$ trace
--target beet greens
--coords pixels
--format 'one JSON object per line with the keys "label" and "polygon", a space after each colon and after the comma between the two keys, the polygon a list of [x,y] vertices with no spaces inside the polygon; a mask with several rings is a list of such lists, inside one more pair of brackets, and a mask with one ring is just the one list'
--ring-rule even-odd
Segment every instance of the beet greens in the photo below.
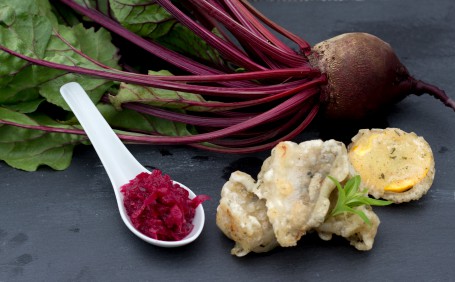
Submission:
{"label": "beet greens", "polygon": [[[125,142],[145,144],[182,144],[219,152],[247,153],[270,149],[279,141],[293,139],[310,124],[321,108],[320,91],[328,82],[327,76],[311,63],[312,49],[307,42],[271,21],[244,0],[196,0],[180,1],[160,0],[152,1],[140,0],[110,1],[106,0],[14,1],[0,0],[0,61],[4,62],[0,70],[0,86],[4,89],[0,96],[0,141],[10,145],[0,146],[0,157],[13,167],[33,171],[42,163],[56,169],[64,169],[69,165],[73,148],[76,144],[86,142],[87,138],[58,92],[60,86],[67,82],[77,81],[84,87],[112,127],[116,128],[120,138]],[[447,99],[449,107],[455,107],[441,90],[422,83],[419,89]],[[297,51],[286,45],[281,38],[294,41]],[[163,66],[171,71],[156,69]]]}

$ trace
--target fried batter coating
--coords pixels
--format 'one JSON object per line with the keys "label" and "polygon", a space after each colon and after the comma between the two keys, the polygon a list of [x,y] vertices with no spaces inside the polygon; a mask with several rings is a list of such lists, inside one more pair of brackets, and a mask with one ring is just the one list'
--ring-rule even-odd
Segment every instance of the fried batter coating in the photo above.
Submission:
{"label": "fried batter coating", "polygon": [[363,219],[356,214],[352,213],[346,213],[328,217],[326,221],[315,229],[317,231],[320,238],[327,241],[331,239],[333,234],[343,237],[350,241],[350,244],[359,250],[366,251],[372,249],[374,241],[380,221],[378,217],[369,206],[360,206],[355,209],[362,211],[370,221],[372,225],[369,225],[362,220]]}
{"label": "fried batter coating", "polygon": [[343,143],[333,140],[326,141],[318,140],[313,140],[297,144],[289,141],[281,142],[272,150],[272,154],[264,163],[258,176],[258,184],[252,191],[261,199],[265,200],[268,217],[272,225],[277,240],[282,247],[296,246],[298,240],[308,231],[323,223],[330,205],[329,197],[335,185],[327,176],[331,176],[342,182],[348,175],[349,171],[347,152]]}
{"label": "fried batter coating", "polygon": [[217,225],[227,237],[235,241],[235,247],[231,250],[231,254],[241,257],[251,252],[266,252],[274,248],[278,245],[271,225],[267,216],[267,209],[265,205],[265,200],[261,200],[257,196],[250,192],[256,184],[253,178],[249,174],[237,171],[231,174],[229,181],[226,182],[222,189],[220,203],[217,209],[216,220]]}
{"label": "fried batter coating", "polygon": [[326,141],[318,140],[312,140],[298,144],[288,141],[279,143],[272,151],[271,156],[264,161],[256,183],[249,174],[237,171],[232,174],[228,182],[223,186],[220,203],[218,207],[216,220],[218,226],[224,233],[228,237],[237,243],[231,251],[234,255],[243,256],[250,252],[266,252],[278,246],[288,247],[296,245],[301,236],[310,231],[316,231],[322,240],[330,240],[334,234],[344,237],[358,250],[368,250],[372,248],[379,224],[379,219],[369,206],[354,207],[363,212],[370,221],[370,225],[364,222],[361,217],[353,213],[345,213],[334,216],[328,215],[329,210],[334,207],[338,193],[334,182],[326,176],[330,176],[343,183],[349,177],[350,169],[347,150],[343,143],[333,140]]}
{"label": "fried batter coating", "polygon": [[382,129],[360,130],[358,134],[352,138],[352,142],[348,147],[348,154],[351,165],[351,175],[360,174],[362,181],[362,187],[368,188],[369,194],[377,198],[381,198],[389,200],[395,203],[407,202],[421,198],[428,191],[432,184],[435,174],[435,166],[433,154],[430,146],[423,138],[418,136],[414,132],[409,133],[397,128],[388,128]]}

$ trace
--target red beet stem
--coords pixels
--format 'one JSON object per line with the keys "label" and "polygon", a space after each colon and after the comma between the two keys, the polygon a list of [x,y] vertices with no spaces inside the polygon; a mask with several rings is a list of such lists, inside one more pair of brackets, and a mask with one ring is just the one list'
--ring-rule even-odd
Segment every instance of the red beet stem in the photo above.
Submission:
{"label": "red beet stem", "polygon": [[[227,137],[255,127],[270,121],[274,121],[296,107],[300,107],[309,101],[318,93],[318,89],[309,89],[300,92],[278,105],[245,121],[214,131],[194,135],[184,136],[168,136],[150,135],[146,134],[142,135],[131,135],[122,133],[118,134],[119,138],[125,141],[143,144],[186,144],[208,142],[213,140]],[[0,123],[24,128],[42,130],[49,132],[53,132],[68,133],[80,135],[85,135],[84,130],[74,129],[62,129],[57,127],[53,127],[37,125],[18,124],[7,120],[0,120]],[[301,132],[305,127],[301,125],[285,136],[290,138]],[[305,120],[312,119],[318,110],[317,104],[312,109]],[[262,145],[252,150],[254,151],[261,148],[266,149]],[[246,147],[243,152],[249,152]],[[235,150],[231,152],[237,152]]]}
{"label": "red beet stem", "polygon": [[[307,82],[302,81],[301,83],[283,91],[279,93],[256,99],[251,99],[243,101],[229,102],[194,101],[190,100],[183,99],[179,99],[178,103],[183,103],[187,106],[181,108],[190,111],[196,107],[202,107],[206,108],[205,112],[213,112],[237,109],[250,107],[272,102],[285,98],[289,97],[300,91],[311,89],[315,89],[326,82],[326,76],[321,76]],[[155,98],[155,101],[159,101],[165,103],[171,103],[177,101],[171,99]],[[143,110],[139,112],[147,113],[146,109],[149,105],[143,104],[139,107],[134,108],[138,111],[141,109]],[[122,106],[130,104],[128,102],[121,105]]]}
{"label": "red beet stem", "polygon": [[95,22],[114,33],[128,40],[134,44],[179,68],[195,74],[208,74],[221,73],[221,72],[194,61],[178,53],[163,47],[157,44],[147,40],[131,32],[124,28],[117,22],[106,16],[100,12],[90,8],[85,7],[77,3],[73,0],[59,0],[68,6],[72,9],[88,17]]}
{"label": "red beet stem", "polygon": [[318,93],[318,89],[310,89],[298,93],[271,109],[243,122],[224,128],[217,130],[211,132],[188,136],[178,136],[174,137],[162,136],[157,137],[153,136],[140,135],[136,136],[126,136],[125,140],[140,143],[171,144],[186,144],[193,143],[210,142],[210,140],[221,138],[241,132],[266,123],[271,120],[275,120],[276,117],[281,116],[295,107],[300,106]]}
{"label": "red beet stem", "polygon": [[[289,47],[277,38],[265,27],[256,19],[257,18],[245,8],[242,3],[237,0],[224,0],[223,5],[219,4],[214,1],[210,2],[218,9],[232,17],[232,23],[236,21],[240,24],[249,32],[255,35],[259,39],[265,40],[271,44],[276,46],[284,52],[296,56],[296,52]],[[257,59],[263,62],[271,69],[277,69],[288,66],[281,62],[262,52],[260,47],[248,40],[238,40],[238,42],[252,58]],[[216,17],[211,17],[206,11],[202,11],[201,16],[210,22],[220,30],[225,30],[221,26],[224,24]],[[236,35],[237,29],[231,29],[231,33],[233,37],[239,39],[240,37]],[[232,36],[224,34],[224,38],[230,38]],[[192,10],[199,10],[199,8],[195,6]]]}
{"label": "red beet stem", "polygon": [[235,125],[248,119],[241,117],[236,118],[232,117],[228,118],[220,117],[211,117],[197,116],[189,114],[181,113],[150,106],[145,105],[140,103],[126,103],[122,104],[122,108],[129,109],[138,112],[157,117],[165,119],[176,122],[180,122],[193,125],[211,127],[225,127]]}
{"label": "red beet stem", "polygon": [[263,25],[261,23],[253,14],[249,12],[245,6],[238,0],[226,0],[226,5],[234,15],[238,19],[240,23],[246,27],[252,32],[256,32],[259,36],[261,36],[284,51],[291,53],[296,53],[292,49],[279,39]]}
{"label": "red beet stem", "polygon": [[455,101],[448,96],[444,91],[435,86],[425,82],[411,78],[412,86],[411,91],[415,94],[421,96],[419,95],[425,94],[425,93],[430,95],[441,101],[448,107],[455,111]]}
{"label": "red beet stem", "polygon": [[[55,69],[92,76],[98,77],[140,85],[172,90],[216,96],[221,97],[236,97],[246,99],[253,97],[246,97],[250,95],[257,98],[275,94],[283,90],[283,88],[272,85],[268,88],[267,86],[251,87],[241,87],[237,88],[233,87],[220,87],[197,85],[186,84],[170,81],[173,79],[167,79],[166,76],[156,76],[136,74],[118,71],[109,71],[85,68],[76,66],[71,66],[29,57],[4,47],[0,45],[0,50],[4,51],[34,64]],[[221,81],[223,76],[225,76],[228,81],[229,74],[228,74],[218,76]],[[314,73],[314,70],[307,69],[310,73]],[[301,75],[303,70],[298,70]],[[272,72],[276,70],[268,70]],[[245,75],[249,75],[247,72]]]}
{"label": "red beet stem", "polygon": [[188,16],[180,10],[168,0],[156,0],[157,4],[158,3],[177,19],[182,24],[186,26],[212,46],[219,52],[227,58],[231,60],[240,66],[244,66],[246,68],[250,70],[265,70],[266,68],[254,62],[242,51],[228,41],[224,40],[205,28],[200,24],[193,20]]}
{"label": "red beet stem", "polygon": [[[304,57],[297,54],[295,52],[291,53],[286,52],[254,33],[249,31],[249,30],[234,20],[230,16],[213,5],[205,1],[191,1],[192,4],[203,10],[208,14],[215,18],[225,26],[230,32],[234,34],[237,39],[246,42],[260,50],[262,53],[267,55],[274,59],[291,67],[296,67],[304,65],[307,61]],[[166,0],[157,0],[160,2]]]}
{"label": "red beet stem", "polygon": [[313,110],[315,101],[312,103],[304,103],[300,108],[293,109],[281,117],[280,117],[280,122],[275,125],[270,127],[259,133],[258,132],[254,132],[251,137],[245,136],[245,138],[237,139],[222,139],[210,142],[215,145],[234,148],[241,147],[246,147],[255,146],[258,144],[268,143],[267,140],[274,140],[279,137],[287,134],[285,133],[291,131],[295,128],[298,128],[301,123],[309,113]]}
{"label": "red beet stem", "polygon": [[294,42],[300,47],[300,51],[308,57],[311,53],[311,45],[307,42],[298,36],[294,34],[277,24],[268,18],[251,5],[248,1],[242,0],[241,1],[245,6],[253,15],[257,17],[267,25],[276,31]]}
{"label": "red beet stem", "polygon": [[291,140],[303,131],[311,122],[315,117],[319,110],[319,104],[315,103],[313,107],[303,121],[295,128],[292,131],[278,139],[267,143],[248,147],[227,147],[219,146],[211,144],[189,144],[189,146],[215,152],[228,153],[238,154],[259,152],[273,148],[278,142],[287,140]]}

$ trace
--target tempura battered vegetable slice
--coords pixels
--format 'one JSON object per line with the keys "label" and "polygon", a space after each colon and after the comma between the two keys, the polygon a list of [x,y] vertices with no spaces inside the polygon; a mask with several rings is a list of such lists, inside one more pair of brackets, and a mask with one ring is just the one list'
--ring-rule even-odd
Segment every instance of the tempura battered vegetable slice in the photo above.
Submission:
{"label": "tempura battered vegetable slice", "polygon": [[259,174],[257,187],[253,192],[260,198],[266,200],[267,213],[279,244],[284,247],[296,245],[297,241],[308,231],[323,223],[330,205],[329,197],[336,184],[326,177],[330,175],[343,181],[349,175],[349,167],[346,147],[340,142],[333,140],[324,142],[320,140],[312,140],[298,144],[287,141],[279,143],[272,151],[271,156],[265,161]]}
{"label": "tempura battered vegetable slice", "polygon": [[217,209],[216,220],[217,225],[227,237],[235,241],[235,246],[231,251],[232,254],[240,257],[252,252],[266,252],[274,248],[278,245],[271,225],[266,214],[267,210],[265,205],[265,201],[260,199],[250,191],[256,184],[253,178],[249,174],[237,171],[231,174],[229,181],[226,182],[222,189],[220,203]]}
{"label": "tempura battered vegetable slice", "polygon": [[430,146],[423,138],[418,136],[414,133],[407,133],[400,129],[396,128],[389,128],[385,129],[360,130],[358,134],[352,138],[352,142],[348,147],[348,153],[351,166],[352,175],[360,174],[362,181],[362,187],[368,188],[368,193],[376,198],[381,198],[389,200],[395,203],[407,202],[413,200],[417,200],[427,193],[433,182],[435,171],[434,157]]}

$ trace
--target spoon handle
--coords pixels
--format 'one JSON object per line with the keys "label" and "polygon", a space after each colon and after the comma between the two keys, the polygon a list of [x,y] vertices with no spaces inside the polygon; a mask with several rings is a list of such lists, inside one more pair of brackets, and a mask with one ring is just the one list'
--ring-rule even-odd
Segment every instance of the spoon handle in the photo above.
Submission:
{"label": "spoon handle", "polygon": [[132,179],[141,172],[148,172],[134,157],[128,150],[118,137],[98,110],[82,87],[77,82],[71,82],[62,86],[60,89],[61,94],[77,118],[84,129],[99,157],[115,189],[116,194],[119,193],[118,188]]}

